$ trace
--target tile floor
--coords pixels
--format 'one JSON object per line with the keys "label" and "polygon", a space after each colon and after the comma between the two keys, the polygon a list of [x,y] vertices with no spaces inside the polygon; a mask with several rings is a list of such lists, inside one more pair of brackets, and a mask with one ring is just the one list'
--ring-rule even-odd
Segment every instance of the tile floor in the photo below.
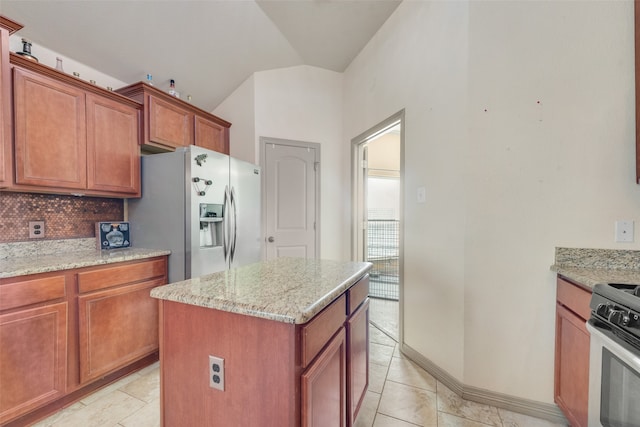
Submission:
{"label": "tile floor", "polygon": [[[545,427],[560,426],[549,422],[489,406],[463,400],[426,372],[400,354],[396,342],[373,325],[370,329],[370,384],[355,427],[409,427],[422,426],[445,427]],[[37,427],[51,426],[74,427],[159,427],[159,369],[156,363],[88,396],[75,404],[36,424]]]}
{"label": "tile floor", "polygon": [[370,322],[376,327],[384,332],[396,341],[399,341],[399,302],[397,301],[370,297],[370,313],[369,311]]}

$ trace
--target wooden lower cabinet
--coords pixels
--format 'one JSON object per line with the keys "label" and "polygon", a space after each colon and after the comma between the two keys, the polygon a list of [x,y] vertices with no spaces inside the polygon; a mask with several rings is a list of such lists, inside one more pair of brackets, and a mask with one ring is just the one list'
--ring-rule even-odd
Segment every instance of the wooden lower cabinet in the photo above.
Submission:
{"label": "wooden lower cabinet", "polygon": [[[149,297],[150,290],[165,283],[162,278],[150,281],[95,292],[78,296],[79,318],[80,382],[85,383],[158,350],[158,308],[157,301]],[[113,328],[113,321],[118,321],[119,327]]]}
{"label": "wooden lower cabinet", "polygon": [[590,313],[589,302],[592,294],[583,287],[563,279],[559,277],[557,292],[556,316],[555,373],[554,399],[563,412],[572,427],[587,427],[588,415],[589,367],[590,337],[585,325]]}
{"label": "wooden lower cabinet", "polygon": [[71,270],[0,279],[0,425],[13,427],[28,425],[81,398],[89,392],[114,380],[157,359],[158,341],[158,302],[149,295],[151,288],[167,283],[167,256]]}
{"label": "wooden lower cabinet", "polygon": [[301,377],[302,427],[321,427],[325,426],[346,427],[347,416],[346,379],[346,336],[344,328],[340,328],[338,332],[331,340],[317,358],[306,370]]}
{"label": "wooden lower cabinet", "polygon": [[24,310],[0,316],[0,424],[17,417],[64,396],[66,391],[67,355],[67,325],[68,306],[67,302],[59,302],[39,307]]}
{"label": "wooden lower cabinet", "polygon": [[366,393],[368,387],[369,359],[369,301],[367,298],[362,305],[354,312],[347,322],[348,357],[347,364],[348,373],[347,380],[349,393],[347,397],[348,406],[349,426],[353,426]]}

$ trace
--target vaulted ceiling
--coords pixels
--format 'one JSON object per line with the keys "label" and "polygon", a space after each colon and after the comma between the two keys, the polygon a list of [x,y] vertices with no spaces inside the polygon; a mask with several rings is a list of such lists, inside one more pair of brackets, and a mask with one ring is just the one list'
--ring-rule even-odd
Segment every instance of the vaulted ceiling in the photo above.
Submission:
{"label": "vaulted ceiling", "polygon": [[168,88],[168,81],[173,78],[183,94],[192,94],[194,104],[206,110],[212,110],[254,72],[305,64],[340,72],[344,70],[396,8],[401,0],[162,0],[0,0],[0,13],[25,25],[19,34],[38,44],[92,67],[127,83],[143,80],[149,72],[159,88]]}

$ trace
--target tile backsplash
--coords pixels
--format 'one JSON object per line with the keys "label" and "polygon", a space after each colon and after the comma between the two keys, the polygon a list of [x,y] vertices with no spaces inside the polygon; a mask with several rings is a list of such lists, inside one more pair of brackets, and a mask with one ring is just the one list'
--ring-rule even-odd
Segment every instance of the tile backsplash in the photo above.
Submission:
{"label": "tile backsplash", "polygon": [[29,240],[28,221],[45,221],[45,239],[62,239],[95,237],[95,223],[101,221],[124,221],[124,203],[122,199],[118,199],[22,193],[0,192],[0,242],[16,242]]}

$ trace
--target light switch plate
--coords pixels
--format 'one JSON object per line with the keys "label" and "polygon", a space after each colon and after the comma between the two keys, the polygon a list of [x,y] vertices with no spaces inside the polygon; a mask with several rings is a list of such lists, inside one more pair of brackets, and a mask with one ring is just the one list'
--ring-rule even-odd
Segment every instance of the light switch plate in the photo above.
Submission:
{"label": "light switch plate", "polygon": [[634,242],[634,222],[630,220],[619,220],[615,222],[615,242]]}

